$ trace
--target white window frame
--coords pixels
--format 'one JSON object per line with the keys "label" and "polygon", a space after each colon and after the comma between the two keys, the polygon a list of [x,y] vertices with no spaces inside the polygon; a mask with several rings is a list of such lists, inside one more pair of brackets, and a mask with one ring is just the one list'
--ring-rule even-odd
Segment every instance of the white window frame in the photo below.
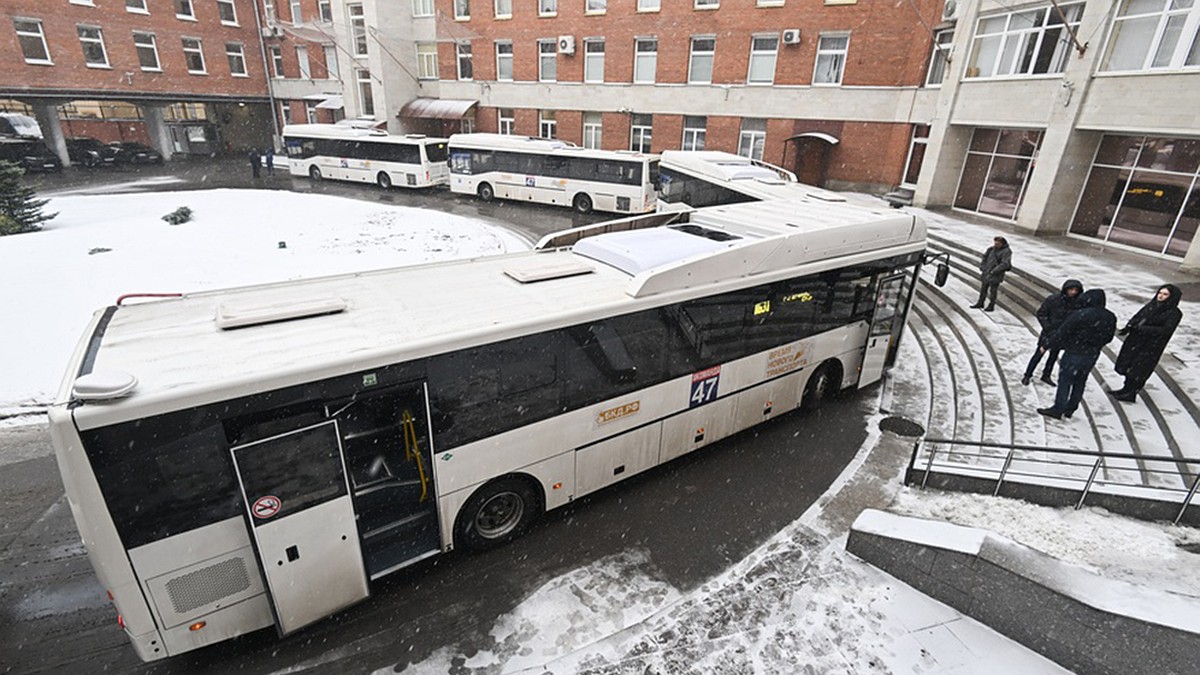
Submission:
{"label": "white window frame", "polygon": [[[707,116],[693,116],[689,115],[684,117],[683,126],[683,136],[681,144],[681,149],[687,151],[703,150],[705,146],[706,136]],[[693,122],[696,120],[703,120],[703,126],[689,126],[689,122]]]}
{"label": "white window frame", "polygon": [[512,9],[513,0],[493,0],[494,18],[499,19],[508,19],[512,18],[513,7]]}
{"label": "white window frame", "polygon": [[[471,43],[467,39],[456,43],[455,47],[456,51],[456,76],[459,81],[469,81],[473,80],[473,55]],[[464,59],[468,67],[469,72],[464,76],[464,71],[463,67]]]}
{"label": "white window frame", "polygon": [[316,101],[305,101],[306,121],[310,124],[314,124],[318,122],[317,103]]}
{"label": "white window frame", "polygon": [[279,106],[279,112],[281,119],[281,124],[286,125],[291,124],[291,105],[289,101],[281,100]]}
{"label": "white window frame", "polygon": [[[1050,24],[1051,19],[1058,20],[1058,11],[1051,4],[981,17],[977,21],[965,75],[966,79],[1005,78],[1060,74],[1064,71],[1072,50],[1072,44],[1067,31],[1061,24]],[[1084,6],[1082,1],[1058,5],[1069,19],[1071,30],[1078,31]],[[1052,49],[1051,66],[1044,72],[1033,72],[1039,56],[1044,48]],[[1058,30],[1060,35],[1054,43],[1045,42],[1049,30]],[[1037,13],[1041,13],[1037,23],[1022,24],[1023,19]],[[1029,63],[1023,70],[1020,66],[1021,60],[1028,55]]]}
{"label": "white window frame", "polygon": [[284,65],[281,46],[277,45],[268,45],[268,55],[272,68],[272,77],[276,79],[284,79]]}
{"label": "white window frame", "polygon": [[[45,58],[31,58],[25,53],[24,44],[20,45],[24,61],[29,64],[48,65],[53,65],[53,61],[50,54],[45,36],[43,24],[40,19],[31,19],[18,17],[14,17],[13,20],[14,29],[18,38],[18,43],[23,38],[32,38],[36,37],[40,42]],[[23,32],[17,25],[17,22],[34,25],[37,29],[36,33],[27,30]]]}
{"label": "white window frame", "polygon": [[[236,42],[225,42],[225,51],[229,64],[231,76],[236,77],[249,77],[248,68],[245,56],[245,49],[244,44]],[[241,72],[235,71],[235,65],[239,60],[241,64]]]}
{"label": "white window frame", "polygon": [[369,52],[364,4],[359,3],[353,3],[346,6],[350,32],[352,53],[356,56],[367,56]]}
{"label": "white window frame", "polygon": [[[77,33],[83,53],[86,67],[90,68],[107,69],[111,68],[103,38],[102,28],[94,25],[77,25]],[[98,45],[102,62],[94,63],[88,60],[88,44]],[[94,36],[85,37],[84,31],[95,31]]]}
{"label": "white window frame", "polygon": [[539,116],[538,135],[540,138],[557,139],[557,121],[555,111],[549,110],[539,110]]}
{"label": "white window frame", "polygon": [[[1200,66],[1200,5],[1194,3],[1191,7],[1173,9],[1171,0],[1164,0],[1158,9],[1137,14],[1121,14],[1128,8],[1129,0],[1125,0],[1118,7],[1114,16],[1100,70],[1104,72],[1126,72],[1174,70]],[[1125,31],[1134,24],[1147,24],[1151,21],[1155,22],[1139,66],[1113,68],[1111,63],[1122,37],[1130,34]],[[1135,47],[1145,42],[1138,39],[1141,35],[1133,33]],[[1174,38],[1174,46],[1168,48],[1168,40]],[[1173,23],[1179,27],[1177,33],[1171,29]],[[1165,55],[1165,61],[1160,60]]]}
{"label": "white window frame", "polygon": [[[822,33],[818,36],[816,57],[812,79],[813,86],[841,86],[844,79],[845,69],[848,53],[850,34],[845,32],[838,32],[834,33]],[[821,72],[823,63],[828,63],[829,59],[834,59],[837,64],[836,79],[818,81],[818,77]],[[822,46],[826,40],[840,40],[845,39],[844,47],[831,48]]]}
{"label": "white window frame", "polygon": [[[514,81],[514,49],[512,41],[506,40],[495,41],[496,69],[496,77],[497,81]],[[507,63],[507,77],[501,76],[504,69],[501,65]],[[506,46],[507,51],[501,51]]]}
{"label": "white window frame", "polygon": [[421,80],[438,80],[437,43],[426,43],[418,42],[415,47],[418,70],[417,77]]}
{"label": "white window frame", "polygon": [[541,39],[537,41],[538,57],[538,82],[557,82],[557,39]]}
{"label": "white window frame", "polygon": [[466,21],[470,19],[470,0],[453,0],[453,8],[455,20]]}
{"label": "white window frame", "polygon": [[369,70],[364,68],[355,69],[356,89],[358,99],[359,117],[374,117],[375,113],[374,95],[372,79]]}
{"label": "white window frame", "polygon": [[950,63],[955,32],[953,28],[936,31],[934,35],[932,50],[926,77],[926,87],[940,87],[944,82]]}
{"label": "white window frame", "polygon": [[[755,160],[762,161],[765,150],[766,120],[759,118],[743,118],[741,124],[739,135],[737,154]],[[762,129],[755,128],[747,129],[747,123],[753,123],[756,128],[761,123]]]}
{"label": "white window frame", "polygon": [[[216,0],[219,21],[222,25],[235,26],[239,26],[234,0]],[[227,10],[232,18],[227,20],[222,14],[222,10]]]}
{"label": "white window frame", "polygon": [[699,10],[714,10],[719,8],[719,0],[694,0],[694,9]]}
{"label": "white window frame", "polygon": [[[135,49],[141,70],[145,72],[162,72],[161,61],[158,53],[156,37],[154,33],[142,31],[133,31],[132,33]],[[141,65],[143,50],[149,49],[154,58],[155,66],[151,67]],[[139,44],[139,37],[149,39],[149,44],[143,43]]]}
{"label": "white window frame", "polygon": [[[651,152],[652,146],[653,124],[653,116],[648,114],[633,114],[630,118],[630,135],[629,150],[634,151],[647,153]],[[646,117],[650,118],[650,125],[634,124],[636,117]]]}
{"label": "white window frame", "polygon": [[[513,109],[505,108],[497,108],[498,133],[505,135],[510,135],[514,134],[515,126],[515,113]],[[504,115],[507,111],[508,115]]]}
{"label": "white window frame", "polygon": [[[746,84],[757,85],[768,85],[773,84],[776,70],[780,40],[780,35],[776,34],[766,34],[752,35]],[[755,63],[769,59],[770,69],[769,67],[770,77],[766,79],[754,79]],[[770,50],[758,48],[759,41],[765,41],[774,39],[774,47]]]}
{"label": "white window frame", "polygon": [[308,52],[307,45],[296,45],[295,52],[298,65],[299,79],[312,80],[311,71],[311,63]]}
{"label": "white window frame", "polygon": [[[196,21],[194,5],[192,0],[172,0],[175,7],[175,15],[177,19],[192,21]],[[186,6],[187,12],[181,12],[180,10],[185,8]]]}
{"label": "white window frame", "polygon": [[785,5],[785,0],[756,0],[756,7],[780,7]]}
{"label": "white window frame", "polygon": [[602,15],[607,13],[607,0],[585,0],[585,15]]}
{"label": "white window frame", "polygon": [[538,15],[541,17],[552,17],[557,16],[557,0],[538,0]]}
{"label": "white window frame", "polygon": [[303,15],[302,0],[290,0],[289,6],[291,22],[293,26],[300,26],[303,22]]}
{"label": "white window frame", "polygon": [[587,149],[602,149],[602,132],[603,126],[602,113],[598,112],[584,112],[582,119],[582,133],[583,147]]}
{"label": "white window frame", "polygon": [[340,69],[338,59],[337,47],[333,45],[324,45],[323,50],[327,79],[332,80],[340,80]]}
{"label": "white window frame", "polygon": [[332,23],[333,19],[333,7],[332,0],[318,0],[318,18],[323,23]]}
{"label": "white window frame", "polygon": [[412,0],[412,16],[415,18],[420,18],[431,17],[435,15],[434,0]]}
{"label": "white window frame", "polygon": [[[913,124],[910,136],[910,142],[900,184],[901,187],[914,188],[918,187],[916,183],[910,183],[905,181],[911,167],[914,154],[917,146],[924,146],[928,149],[928,145],[930,130],[929,125]],[[917,135],[923,125],[925,134],[923,137]]]}
{"label": "white window frame", "polygon": [[637,12],[661,12],[661,0],[637,0]]}
{"label": "white window frame", "polygon": [[[207,75],[206,63],[203,52],[203,44],[201,38],[182,37],[181,40],[185,57],[185,66],[189,74],[198,75]],[[195,70],[192,69],[188,56],[191,52],[199,56],[200,64],[200,70]],[[195,47],[191,49],[188,45],[189,42],[195,42]]]}
{"label": "white window frame", "polygon": [[264,20],[269,24],[276,22],[277,14],[274,0],[263,0]]}
{"label": "white window frame", "polygon": [[[715,35],[700,35],[690,37],[690,43],[687,84],[711,84],[715,62]],[[697,72],[698,59],[707,61],[707,78],[702,80]],[[711,49],[707,51],[697,51],[697,45],[702,42],[711,42]]]}
{"label": "white window frame", "polygon": [[[642,38],[635,38],[635,46],[633,81],[636,84],[652,84],[656,82],[657,49],[658,45],[658,41],[657,37],[644,37]],[[649,61],[650,79],[643,78],[639,79],[639,66],[644,65],[645,61]],[[639,51],[639,47],[644,44],[653,45],[653,51]]]}
{"label": "white window frame", "polygon": [[147,0],[124,0],[125,8],[126,12],[138,14],[149,14],[149,11],[147,7]]}
{"label": "white window frame", "polygon": [[586,38],[584,42],[584,83],[603,83],[605,66],[605,38]]}

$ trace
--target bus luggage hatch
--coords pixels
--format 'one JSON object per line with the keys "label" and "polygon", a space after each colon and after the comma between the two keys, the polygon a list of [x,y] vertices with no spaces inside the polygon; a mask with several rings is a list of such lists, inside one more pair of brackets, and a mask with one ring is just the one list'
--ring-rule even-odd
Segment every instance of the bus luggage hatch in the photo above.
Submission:
{"label": "bus luggage hatch", "polygon": [[286,635],[367,597],[369,592],[336,421],[329,421],[231,448],[251,527],[252,537],[267,584],[279,634]]}
{"label": "bus luggage hatch", "polygon": [[899,311],[905,275],[901,274],[885,278],[880,281],[873,312],[872,321],[863,358],[858,386],[862,387],[879,380],[887,363],[887,359],[892,340],[899,335],[900,324],[904,317]]}

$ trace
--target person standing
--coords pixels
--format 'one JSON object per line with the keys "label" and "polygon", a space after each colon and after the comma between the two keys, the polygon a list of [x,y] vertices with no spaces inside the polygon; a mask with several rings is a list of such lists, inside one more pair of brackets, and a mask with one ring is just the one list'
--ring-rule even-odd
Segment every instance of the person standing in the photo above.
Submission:
{"label": "person standing", "polygon": [[1126,378],[1121,389],[1108,392],[1117,400],[1132,403],[1153,372],[1166,346],[1181,320],[1182,313],[1178,306],[1181,299],[1181,290],[1174,285],[1166,284],[1158,289],[1154,298],[1139,310],[1117,334],[1126,336],[1115,364],[1115,371]]}
{"label": "person standing", "polygon": [[1037,345],[1021,380],[1023,385],[1029,385],[1042,355],[1046,352],[1047,360],[1040,379],[1047,384],[1055,386],[1051,373],[1059,355],[1059,350],[1043,350],[1049,337],[1076,307],[1079,294],[1083,292],[1083,286],[1078,280],[1068,279],[1062,286],[1060,292],[1048,295],[1040,306],[1036,313],[1036,317],[1041,327]]}
{"label": "person standing", "polygon": [[274,176],[274,161],[275,153],[272,145],[266,148],[265,157],[265,164],[268,176]]}
{"label": "person standing", "polygon": [[1081,294],[1078,309],[1072,312],[1049,338],[1043,350],[1062,350],[1059,377],[1054,406],[1036,409],[1039,414],[1055,419],[1070,418],[1080,405],[1088,377],[1104,346],[1114,338],[1117,323],[1115,315],[1105,308],[1106,298],[1104,290],[1092,289]]}
{"label": "person standing", "polygon": [[980,265],[981,286],[978,301],[970,307],[976,309],[981,308],[989,312],[994,311],[999,286],[1003,280],[1006,272],[1011,270],[1011,250],[1005,237],[998,236],[994,238],[993,245],[984,252]]}
{"label": "person standing", "polygon": [[251,148],[249,152],[248,157],[252,171],[252,177],[256,179],[260,177],[260,168],[261,156],[257,150],[258,149]]}

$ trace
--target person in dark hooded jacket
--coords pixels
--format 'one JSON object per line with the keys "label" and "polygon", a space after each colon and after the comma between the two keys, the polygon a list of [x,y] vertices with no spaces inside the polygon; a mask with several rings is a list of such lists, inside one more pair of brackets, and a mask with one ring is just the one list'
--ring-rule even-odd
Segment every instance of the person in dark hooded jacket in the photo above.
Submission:
{"label": "person in dark hooded jacket", "polygon": [[984,252],[980,264],[981,287],[978,301],[970,307],[974,309],[982,308],[987,312],[994,311],[998,289],[1005,276],[1006,272],[1012,269],[1012,252],[1005,237],[1001,236],[996,236],[991,247]]}
{"label": "person in dark hooded jacket", "polygon": [[1048,357],[1040,379],[1051,386],[1055,386],[1051,373],[1059,355],[1059,350],[1043,350],[1049,337],[1065,320],[1070,312],[1076,309],[1080,294],[1083,292],[1083,286],[1078,280],[1068,279],[1062,286],[1060,292],[1051,294],[1046,297],[1036,313],[1036,317],[1041,327],[1037,345],[1024,373],[1022,380],[1022,385],[1028,385],[1044,352]]}
{"label": "person in dark hooded jacket", "polygon": [[1104,291],[1099,289],[1085,291],[1080,297],[1079,308],[1070,314],[1049,338],[1045,350],[1062,349],[1059,378],[1054,406],[1036,409],[1038,413],[1054,419],[1070,418],[1081,402],[1088,377],[1104,346],[1114,339],[1117,323],[1115,315],[1105,308],[1106,298]]}
{"label": "person in dark hooded jacket", "polygon": [[1167,283],[1158,289],[1154,298],[1134,315],[1118,334],[1126,336],[1115,364],[1115,372],[1125,376],[1124,386],[1118,390],[1109,392],[1116,400],[1132,403],[1153,372],[1167,344],[1181,320],[1182,313],[1178,306],[1181,299],[1181,289]]}

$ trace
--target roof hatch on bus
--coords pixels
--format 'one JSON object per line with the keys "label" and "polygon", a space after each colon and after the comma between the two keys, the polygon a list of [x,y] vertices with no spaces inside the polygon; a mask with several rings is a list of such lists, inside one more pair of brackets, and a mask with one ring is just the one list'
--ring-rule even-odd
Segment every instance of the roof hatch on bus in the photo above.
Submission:
{"label": "roof hatch on bus", "polygon": [[121,371],[102,371],[91,373],[78,377],[73,384],[72,393],[78,399],[84,401],[101,401],[125,397],[132,393],[138,384],[138,380],[134,375]]}
{"label": "roof hatch on bus", "polygon": [[594,268],[581,262],[572,260],[563,260],[553,261],[539,260],[535,258],[531,260],[524,260],[504,268],[504,274],[521,283],[530,283],[585,274],[594,272]]}
{"label": "roof hatch on bus", "polygon": [[347,307],[346,301],[338,297],[323,296],[304,298],[282,298],[274,300],[228,301],[218,305],[216,319],[217,326],[226,330],[343,312]]}

